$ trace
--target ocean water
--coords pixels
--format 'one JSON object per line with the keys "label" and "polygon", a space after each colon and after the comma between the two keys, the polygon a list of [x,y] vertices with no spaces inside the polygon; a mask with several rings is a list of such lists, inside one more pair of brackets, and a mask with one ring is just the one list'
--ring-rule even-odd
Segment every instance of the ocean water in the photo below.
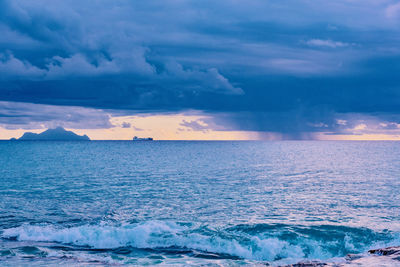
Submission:
{"label": "ocean water", "polygon": [[216,265],[229,266],[267,264],[277,266],[307,260],[318,260],[330,262],[342,262],[348,253],[364,254],[368,249],[400,244],[400,142],[322,142],[314,141],[260,142],[183,142],[163,141],[145,142],[113,141],[71,142],[5,142],[0,143],[0,266],[43,266],[133,265],[212,266]]}

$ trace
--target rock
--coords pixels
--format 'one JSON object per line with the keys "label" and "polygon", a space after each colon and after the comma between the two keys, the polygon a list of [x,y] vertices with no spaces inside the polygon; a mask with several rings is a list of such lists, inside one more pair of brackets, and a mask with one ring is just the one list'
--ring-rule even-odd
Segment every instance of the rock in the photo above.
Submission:
{"label": "rock", "polygon": [[312,262],[302,262],[298,263],[285,266],[286,267],[313,267],[328,266],[328,263],[324,263],[311,261]]}
{"label": "rock", "polygon": [[313,261],[305,262],[301,262],[294,264],[282,266],[285,267],[317,267],[324,266],[329,267],[363,266],[400,266],[400,246],[398,247],[392,247],[376,249],[368,250],[369,254],[348,254],[345,259],[345,262],[340,263],[322,262]]}
{"label": "rock", "polygon": [[390,256],[395,255],[400,256],[400,246],[398,247],[391,247],[379,249],[374,249],[367,251],[370,253],[375,255],[384,256]]}
{"label": "rock", "polygon": [[351,261],[359,259],[363,257],[363,255],[357,254],[348,254],[345,259],[347,260],[345,261]]}

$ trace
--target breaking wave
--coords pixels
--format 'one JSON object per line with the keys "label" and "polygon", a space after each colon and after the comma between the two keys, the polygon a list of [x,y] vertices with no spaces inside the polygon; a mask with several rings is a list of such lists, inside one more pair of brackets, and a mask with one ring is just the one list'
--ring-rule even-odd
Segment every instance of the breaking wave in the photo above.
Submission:
{"label": "breaking wave", "polygon": [[355,228],[340,226],[323,225],[319,226],[294,226],[279,224],[269,224],[239,225],[232,227],[220,229],[215,229],[202,225],[164,221],[148,221],[140,223],[121,225],[109,225],[105,223],[96,225],[85,225],[67,228],[59,228],[53,225],[24,225],[3,230],[2,237],[19,241],[54,242],[77,246],[83,246],[98,249],[114,249],[124,247],[158,250],[167,249],[182,249],[200,251],[251,260],[272,262],[277,261],[290,263],[306,259],[318,259],[322,260],[331,258],[344,256],[348,253],[361,253],[374,246],[399,245],[399,235],[387,231],[375,232],[366,228]]}

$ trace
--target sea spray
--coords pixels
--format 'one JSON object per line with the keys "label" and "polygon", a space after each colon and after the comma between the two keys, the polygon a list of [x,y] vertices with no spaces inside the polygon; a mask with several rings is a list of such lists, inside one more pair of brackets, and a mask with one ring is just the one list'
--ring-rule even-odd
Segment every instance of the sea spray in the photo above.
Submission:
{"label": "sea spray", "polygon": [[[272,262],[276,261],[285,262],[294,262],[304,259],[327,259],[339,256],[344,256],[348,253],[361,253],[371,246],[371,242],[359,235],[375,235],[375,239],[379,238],[384,239],[388,242],[393,242],[393,235],[389,234],[375,233],[367,229],[358,229],[337,227],[343,231],[347,231],[342,240],[338,234],[338,239],[320,239],[326,235],[325,231],[331,232],[334,226],[310,226],[306,228],[302,226],[264,225],[258,225],[245,228],[241,225],[220,230],[213,230],[209,228],[199,227],[195,224],[181,223],[170,221],[161,221],[154,220],[133,224],[113,225],[109,224],[87,225],[65,228],[56,227],[52,225],[24,225],[15,228],[5,229],[2,234],[2,238],[13,238],[20,241],[53,242],[78,246],[85,246],[96,249],[114,249],[124,247],[159,250],[166,249],[184,249],[218,254],[227,257],[235,257],[252,260]],[[255,227],[268,229],[268,231],[249,234],[249,230]],[[289,231],[296,236],[289,239],[285,238]],[[305,236],[305,231],[314,235]]]}

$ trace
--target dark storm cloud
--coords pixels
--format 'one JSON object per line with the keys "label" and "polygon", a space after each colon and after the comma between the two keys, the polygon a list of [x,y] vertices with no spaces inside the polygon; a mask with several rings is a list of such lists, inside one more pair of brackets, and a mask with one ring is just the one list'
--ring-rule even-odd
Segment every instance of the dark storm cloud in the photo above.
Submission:
{"label": "dark storm cloud", "polygon": [[206,124],[200,120],[190,121],[183,120],[183,121],[180,125],[188,128],[194,131],[206,131],[210,129],[209,125]]}
{"label": "dark storm cloud", "polygon": [[122,128],[131,128],[131,124],[127,122],[123,122],[122,124]]}
{"label": "dark storm cloud", "polygon": [[[107,1],[85,2],[73,0],[63,1],[38,0],[33,2],[26,0],[16,1],[0,0],[0,100],[66,106],[76,106],[115,110],[132,110],[136,112],[164,112],[194,109],[216,114],[215,120],[227,129],[281,132],[290,137],[307,136],[307,132],[329,131],[333,132],[342,131],[336,121],[343,114],[365,114],[386,120],[390,117],[389,125],[399,122],[400,106],[400,37],[400,9],[395,1],[348,1],[342,0],[326,2],[294,1],[172,1]],[[5,113],[2,118],[3,124],[13,124],[11,119]]]}
{"label": "dark storm cloud", "polygon": [[7,129],[32,129],[61,127],[79,129],[79,128],[92,129],[101,129],[115,127],[110,123],[108,114],[100,110],[77,107],[62,107],[50,105],[34,104],[25,103],[7,102],[0,101],[0,126],[1,126]]}

